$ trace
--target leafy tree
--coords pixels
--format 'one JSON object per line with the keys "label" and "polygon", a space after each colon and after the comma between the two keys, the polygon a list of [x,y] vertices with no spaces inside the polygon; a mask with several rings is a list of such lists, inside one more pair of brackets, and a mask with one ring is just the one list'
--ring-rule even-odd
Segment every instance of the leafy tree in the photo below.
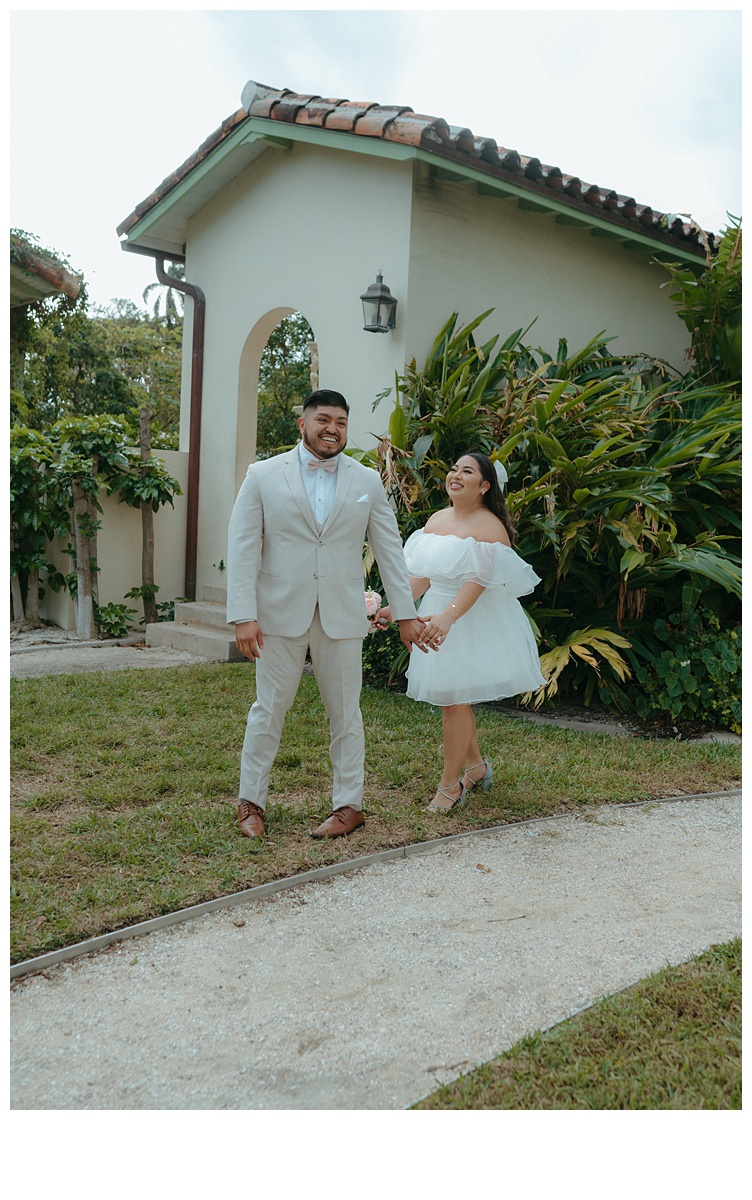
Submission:
{"label": "leafy tree", "polygon": [[71,521],[72,543],[70,551],[75,564],[75,575],[71,581],[76,607],[76,625],[78,637],[91,640],[96,634],[96,607],[98,603],[97,568],[97,531],[102,526],[95,513],[103,512],[98,497],[99,490],[127,467],[125,425],[110,415],[61,419],[53,428],[52,433],[61,447],[53,469],[60,486],[69,498]]}
{"label": "leafy tree", "polygon": [[49,435],[16,425],[11,431],[10,442],[11,562],[11,588],[13,620],[34,627],[39,627],[40,570],[48,571],[48,582],[57,587],[62,582],[47,561],[45,554],[49,541],[67,531],[69,516],[64,494],[51,467],[57,457],[57,448]]}
{"label": "leafy tree", "polygon": [[291,409],[301,403],[310,390],[310,352],[308,343],[313,340],[313,332],[302,314],[296,313],[281,320],[272,332],[263,351],[259,371],[259,385],[257,431],[257,458],[265,458],[288,447],[297,440],[296,416]]}
{"label": "leafy tree", "polygon": [[173,497],[182,493],[178,481],[169,475],[163,461],[152,456],[151,437],[151,412],[147,403],[140,410],[139,449],[126,449],[127,469],[110,479],[110,492],[119,491],[122,500],[127,504],[140,510],[142,526],[142,574],[141,585],[130,590],[127,596],[142,599],[144,615],[143,624],[158,622],[156,595],[159,590],[155,583],[154,566],[154,513],[165,503],[173,504]]}
{"label": "leafy tree", "polygon": [[161,321],[148,319],[128,300],[113,301],[107,309],[97,311],[96,317],[104,329],[107,350],[114,371],[127,382],[130,405],[125,415],[129,432],[138,440],[142,410],[147,406],[150,414],[151,440],[162,449],[177,449],[180,417],[182,325],[175,327]]}
{"label": "leafy tree", "polygon": [[[11,389],[13,500],[12,592],[15,616],[38,622],[38,575],[47,541],[69,526],[75,571],[67,578],[75,600],[78,636],[94,637],[98,610],[97,539],[100,489],[120,492],[125,502],[140,508],[142,519],[142,582],[132,593],[143,597],[145,620],[157,620],[155,600],[153,513],[180,492],[179,484],[152,453],[152,442],[164,448],[177,448],[181,373],[182,324],[168,305],[164,317],[150,318],[129,301],[115,300],[105,309],[87,310],[84,288],[77,303],[59,295],[14,311]],[[22,243],[40,254],[35,238]],[[182,278],[182,268],[168,273]]]}
{"label": "leafy tree", "polygon": [[[78,295],[74,300],[61,291],[42,300],[13,308],[10,313],[10,380],[11,396],[10,413],[11,423],[27,424],[37,428],[42,427],[35,410],[38,399],[33,380],[28,376],[26,367],[29,358],[35,355],[40,336],[48,327],[55,326],[61,330],[61,336],[78,315],[84,312],[87,304],[86,286],[83,280]],[[35,236],[19,229],[10,229],[10,262],[23,266],[25,252],[51,259],[68,270],[72,269],[66,257],[43,247]]]}
{"label": "leafy tree", "polygon": [[13,366],[11,419],[39,429],[48,429],[65,416],[111,415],[124,419],[135,440],[138,435],[140,409],[147,399],[152,413],[154,442],[163,448],[177,448],[179,427],[182,339],[182,326],[172,327],[163,322],[152,320],[128,301],[119,301],[91,313],[82,308],[41,302],[21,326],[21,336]]}

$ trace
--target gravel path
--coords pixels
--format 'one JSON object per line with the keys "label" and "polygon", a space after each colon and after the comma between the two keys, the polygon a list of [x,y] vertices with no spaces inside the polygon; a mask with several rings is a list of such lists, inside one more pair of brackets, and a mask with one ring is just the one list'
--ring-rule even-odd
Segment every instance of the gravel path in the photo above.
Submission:
{"label": "gravel path", "polygon": [[100,643],[87,645],[59,644],[15,649],[10,655],[10,675],[14,678],[37,678],[49,675],[132,669],[161,668],[174,666],[206,663],[206,658],[196,656],[183,651],[168,649]]}
{"label": "gravel path", "polygon": [[654,971],[741,933],[741,800],[731,796],[628,808],[611,807],[469,838],[426,853],[384,862],[177,925],[14,983],[11,994],[11,1107],[17,1109],[400,1109],[444,1082],[506,1049],[525,1034],[546,1027]]}

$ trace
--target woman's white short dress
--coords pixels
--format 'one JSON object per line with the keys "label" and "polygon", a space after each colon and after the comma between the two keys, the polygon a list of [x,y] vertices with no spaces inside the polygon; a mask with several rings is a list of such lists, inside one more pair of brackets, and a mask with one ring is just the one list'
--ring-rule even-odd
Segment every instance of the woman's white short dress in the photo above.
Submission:
{"label": "woman's white short dress", "polygon": [[451,628],[439,650],[425,653],[413,648],[407,674],[407,696],[439,706],[491,701],[538,689],[545,681],[540,671],[536,645],[531,626],[518,598],[531,593],[540,580],[531,567],[508,546],[449,535],[439,535],[420,530],[409,537],[403,549],[410,576],[430,579],[430,586],[418,605],[421,616],[443,611],[466,582],[480,583],[485,589],[473,606]]}

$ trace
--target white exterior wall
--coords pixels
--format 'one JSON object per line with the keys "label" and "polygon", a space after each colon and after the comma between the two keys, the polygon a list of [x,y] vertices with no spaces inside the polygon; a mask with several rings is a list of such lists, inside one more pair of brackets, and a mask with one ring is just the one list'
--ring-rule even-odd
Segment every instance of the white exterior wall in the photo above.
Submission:
{"label": "white exterior wall", "polygon": [[[102,506],[101,525],[97,538],[99,596],[100,604],[125,603],[138,612],[133,623],[138,624],[144,614],[141,600],[125,599],[126,591],[141,584],[142,531],[140,510],[129,507],[114,496],[99,495],[99,501]],[[168,601],[184,594],[187,469],[187,455],[179,452],[160,450],[154,456],[163,459],[170,474],[179,481],[184,494],[174,498],[174,509],[169,505],[161,507],[154,516],[154,577],[158,588],[157,603]],[[74,629],[76,623],[73,603],[67,592],[55,593],[48,589],[40,607],[41,616],[65,629]],[[72,571],[72,561],[64,551],[65,541],[58,539],[49,547],[49,558],[64,575]]]}
{"label": "white exterior wall", "polygon": [[413,206],[409,290],[405,312],[409,350],[420,364],[428,353],[439,329],[456,310],[463,325],[491,307],[495,310],[478,331],[483,341],[498,332],[502,342],[514,331],[536,321],[523,340],[528,344],[539,346],[555,356],[559,337],[567,338],[570,353],[576,351],[602,330],[617,338],[610,344],[616,353],[644,353],[669,360],[677,369],[686,369],[685,353],[690,338],[662,284],[669,279],[667,271],[651,261],[650,252],[624,248],[621,242],[591,235],[588,230],[557,224],[554,215],[520,210],[514,201],[476,194],[474,183],[433,182],[426,164],[417,164]]}
{"label": "white exterior wall", "polygon": [[[207,203],[188,223],[185,278],[204,289],[206,315],[197,571],[197,596],[205,585],[225,583],[217,565],[226,555],[226,533],[235,496],[255,452],[258,365],[265,342],[279,319],[299,310],[312,326],[319,353],[319,386],[340,390],[351,404],[350,445],[367,448],[386,431],[393,398],[371,412],[376,395],[391,386],[407,360],[423,361],[439,329],[455,309],[465,324],[487,308],[495,309],[480,331],[484,340],[497,332],[503,338],[538,318],[524,340],[555,355],[559,338],[565,336],[573,353],[602,330],[615,336],[614,351],[654,354],[681,368],[689,338],[662,285],[668,275],[644,252],[625,249],[622,244],[555,221],[554,215],[520,210],[514,201],[478,195],[472,183],[433,182],[428,165],[298,143],[290,150],[271,148]],[[360,295],[380,271],[398,302],[396,330],[384,336],[363,332]],[[186,305],[180,450],[188,451],[192,316],[190,300]]]}
{"label": "white exterior wall", "polygon": [[[270,150],[230,184],[189,222],[185,277],[202,288],[206,297],[206,316],[197,572],[197,595],[206,584],[223,584],[213,565],[226,555],[226,535],[233,503],[246,470],[255,455],[255,394],[260,353],[273,326],[284,314],[299,310],[311,324],[319,352],[319,387],[342,391],[350,404],[350,446],[373,445],[372,433],[381,431],[389,417],[371,413],[376,394],[393,383],[394,373],[405,362],[403,311],[408,283],[412,173],[410,164],[297,144],[292,151]],[[380,335],[364,332],[360,297],[379,270],[399,302],[396,332]],[[181,448],[186,448],[189,370],[185,370]],[[190,358],[190,324],[185,322],[185,358]]]}

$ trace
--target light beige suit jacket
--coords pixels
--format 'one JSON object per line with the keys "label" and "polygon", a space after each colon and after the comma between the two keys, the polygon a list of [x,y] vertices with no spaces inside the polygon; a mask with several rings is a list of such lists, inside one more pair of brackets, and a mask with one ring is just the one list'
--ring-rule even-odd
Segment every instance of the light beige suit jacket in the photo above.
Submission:
{"label": "light beige suit jacket", "polygon": [[320,531],[314,517],[302,479],[297,446],[291,451],[251,465],[239,492],[231,516],[228,539],[228,623],[257,619],[263,634],[297,637],[309,629],[317,604],[324,633],[334,639],[365,637],[369,627],[365,611],[362,560],[363,543],[366,537],[376,557],[394,621],[416,617],[398,526],[377,473],[342,453],[338,464],[336,493],[330,515]]}

